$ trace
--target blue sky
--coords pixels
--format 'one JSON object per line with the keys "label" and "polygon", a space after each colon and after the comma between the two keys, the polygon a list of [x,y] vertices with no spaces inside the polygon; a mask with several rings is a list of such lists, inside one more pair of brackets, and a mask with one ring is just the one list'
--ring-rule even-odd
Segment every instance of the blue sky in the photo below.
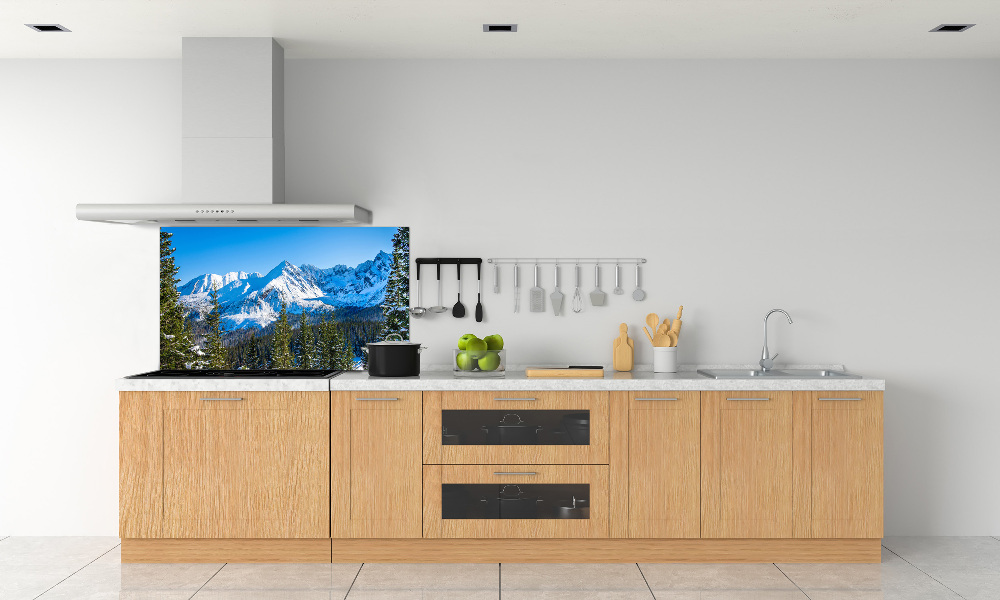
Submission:
{"label": "blue sky", "polygon": [[285,259],[296,265],[312,264],[320,268],[327,268],[340,264],[352,267],[372,258],[381,250],[392,253],[392,240],[396,227],[175,227],[161,229],[172,234],[175,263],[179,268],[178,276],[181,285],[194,277],[208,273],[222,274],[233,271],[241,271],[266,273]]}

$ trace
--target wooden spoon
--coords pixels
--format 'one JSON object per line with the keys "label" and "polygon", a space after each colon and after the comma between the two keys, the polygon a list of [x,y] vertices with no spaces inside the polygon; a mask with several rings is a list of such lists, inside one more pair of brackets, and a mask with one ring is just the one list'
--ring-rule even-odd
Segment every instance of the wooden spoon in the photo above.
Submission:
{"label": "wooden spoon", "polygon": [[673,331],[669,331],[665,334],[670,341],[668,345],[671,347],[676,347],[678,340],[678,334]]}
{"label": "wooden spoon", "polygon": [[645,323],[649,326],[651,331],[656,332],[659,324],[659,317],[654,313],[650,313],[646,316]]}
{"label": "wooden spoon", "polygon": [[665,327],[662,323],[654,336],[652,341],[654,346],[659,347],[665,347],[669,346],[670,338],[667,336]]}

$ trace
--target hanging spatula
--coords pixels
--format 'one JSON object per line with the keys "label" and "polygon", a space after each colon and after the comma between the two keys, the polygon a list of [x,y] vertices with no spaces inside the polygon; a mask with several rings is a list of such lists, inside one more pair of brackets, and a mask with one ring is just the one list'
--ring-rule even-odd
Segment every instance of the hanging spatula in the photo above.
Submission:
{"label": "hanging spatula", "polygon": [[593,306],[601,306],[605,305],[607,294],[600,289],[600,264],[595,262],[595,288],[589,295]]}
{"label": "hanging spatula", "polygon": [[529,291],[529,308],[530,312],[545,312],[545,299],[544,290],[538,284],[539,265],[536,263],[533,268],[534,276],[534,285]]}
{"label": "hanging spatula", "polygon": [[553,310],[555,316],[559,316],[562,310],[564,296],[559,287],[559,278],[560,272],[558,263],[554,267],[554,291],[550,296],[550,298]]}

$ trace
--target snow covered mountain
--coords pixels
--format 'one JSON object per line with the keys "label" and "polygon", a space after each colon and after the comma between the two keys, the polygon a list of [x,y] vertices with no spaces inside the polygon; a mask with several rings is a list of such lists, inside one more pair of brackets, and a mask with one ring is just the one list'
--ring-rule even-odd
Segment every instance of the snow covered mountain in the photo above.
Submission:
{"label": "snow covered mountain", "polygon": [[307,264],[296,266],[287,261],[283,261],[266,274],[241,272],[232,272],[224,274],[203,274],[178,287],[182,306],[197,319],[201,319],[211,311],[210,291],[215,286],[221,307],[222,327],[226,331],[247,328],[264,328],[277,319],[283,301],[291,314],[331,312],[340,307],[362,308],[377,306],[383,302],[392,265],[392,256],[381,250],[372,260],[366,261],[353,268],[341,265],[323,269]]}

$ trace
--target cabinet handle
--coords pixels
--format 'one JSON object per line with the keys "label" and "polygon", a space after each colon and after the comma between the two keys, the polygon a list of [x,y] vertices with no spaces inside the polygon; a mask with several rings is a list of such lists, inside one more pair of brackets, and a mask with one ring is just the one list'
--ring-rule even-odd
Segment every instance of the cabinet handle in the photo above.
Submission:
{"label": "cabinet handle", "polygon": [[354,398],[358,401],[397,401],[400,399],[397,397],[386,397],[382,398],[378,397],[365,397],[363,398]]}
{"label": "cabinet handle", "polygon": [[817,399],[820,401],[862,401],[862,398],[827,398],[821,397]]}
{"label": "cabinet handle", "polygon": [[494,398],[495,401],[535,401],[538,399],[536,398],[533,397],[529,398]]}
{"label": "cabinet handle", "polygon": [[646,397],[642,398],[635,398],[636,401],[678,401],[678,398],[674,397]]}
{"label": "cabinet handle", "polygon": [[495,472],[492,474],[497,475],[537,475],[537,472]]}
{"label": "cabinet handle", "polygon": [[760,398],[754,398],[730,397],[726,399],[729,401],[768,401],[771,399],[766,397]]}
{"label": "cabinet handle", "polygon": [[199,399],[202,401],[241,401],[244,399],[240,397],[203,397]]}

